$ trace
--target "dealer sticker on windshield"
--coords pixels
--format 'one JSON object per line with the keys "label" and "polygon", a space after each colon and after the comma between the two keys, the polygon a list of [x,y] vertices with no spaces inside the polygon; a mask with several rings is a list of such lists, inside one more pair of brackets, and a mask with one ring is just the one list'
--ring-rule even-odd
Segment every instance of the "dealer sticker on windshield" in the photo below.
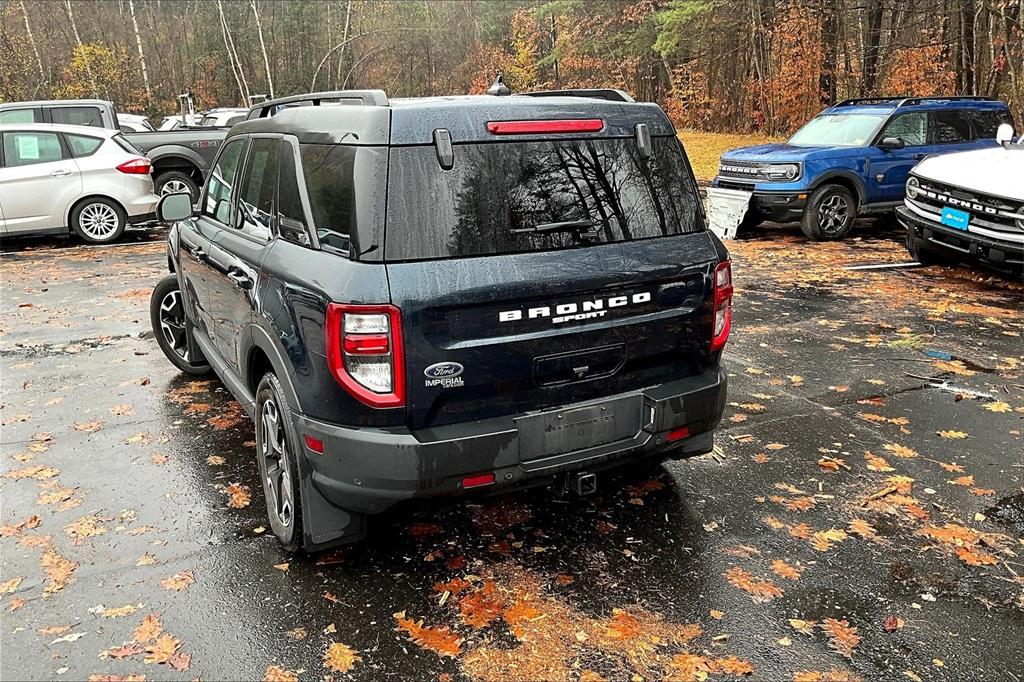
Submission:
{"label": "dealer sticker on windshield", "polygon": [[970,215],[968,212],[948,207],[944,207],[941,216],[941,224],[961,230],[967,230],[970,219]]}

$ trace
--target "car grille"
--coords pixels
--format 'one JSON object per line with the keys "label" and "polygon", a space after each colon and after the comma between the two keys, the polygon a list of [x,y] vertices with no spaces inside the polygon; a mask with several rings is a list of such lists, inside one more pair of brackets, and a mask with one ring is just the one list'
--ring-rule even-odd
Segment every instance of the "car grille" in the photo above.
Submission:
{"label": "car grille", "polygon": [[1016,202],[955,187],[919,177],[920,188],[916,198],[907,200],[922,209],[940,214],[945,206],[968,212],[971,216],[971,224],[983,226],[993,230],[1020,233],[1024,231],[1009,214],[1024,214],[1024,207]]}
{"label": "car grille", "polygon": [[761,169],[764,165],[760,162],[744,161],[728,161],[724,160],[720,162],[719,171],[719,177],[725,177],[742,178],[754,180],[759,178]]}

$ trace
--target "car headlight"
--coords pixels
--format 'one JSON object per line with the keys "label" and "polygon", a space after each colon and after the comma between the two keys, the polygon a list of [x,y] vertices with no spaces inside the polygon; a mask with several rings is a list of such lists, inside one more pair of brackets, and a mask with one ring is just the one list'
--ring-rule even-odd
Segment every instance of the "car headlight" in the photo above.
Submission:
{"label": "car headlight", "polygon": [[800,168],[798,164],[774,164],[766,166],[763,170],[764,175],[771,180],[782,180],[791,181],[796,179],[800,173]]}
{"label": "car headlight", "polygon": [[920,190],[920,185],[918,179],[912,176],[908,178],[906,185],[906,196],[911,199],[916,199]]}

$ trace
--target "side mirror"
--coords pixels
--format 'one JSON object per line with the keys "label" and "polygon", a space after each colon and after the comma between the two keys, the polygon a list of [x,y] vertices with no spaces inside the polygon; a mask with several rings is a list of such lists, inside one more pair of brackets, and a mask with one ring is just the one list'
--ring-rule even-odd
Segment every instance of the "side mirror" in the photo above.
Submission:
{"label": "side mirror", "polygon": [[161,197],[157,205],[156,212],[157,216],[160,221],[170,223],[180,221],[192,217],[193,213],[193,209],[191,195],[187,193],[175,193],[165,195]]}
{"label": "side mirror", "polygon": [[995,138],[996,142],[1002,146],[1006,147],[1011,143],[1014,133],[1013,126],[1007,123],[1003,123],[998,126]]}
{"label": "side mirror", "polygon": [[896,137],[885,137],[877,145],[877,147],[885,151],[897,150],[902,149],[906,146],[904,141],[900,138]]}

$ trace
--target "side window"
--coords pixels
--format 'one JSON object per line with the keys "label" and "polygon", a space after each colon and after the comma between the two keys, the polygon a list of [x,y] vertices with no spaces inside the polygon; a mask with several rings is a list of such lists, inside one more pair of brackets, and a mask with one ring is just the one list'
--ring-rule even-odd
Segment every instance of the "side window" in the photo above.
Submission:
{"label": "side window", "polygon": [[294,149],[288,141],[282,139],[278,189],[278,232],[281,239],[304,246],[308,246],[310,241],[306,228],[306,219],[297,178],[294,156]]}
{"label": "side window", "polygon": [[321,246],[349,256],[352,244],[350,235],[356,226],[356,210],[354,196],[354,169],[356,154],[356,148],[338,145],[302,144],[301,148],[302,166],[311,208],[313,221]]}
{"label": "side window", "polygon": [[54,107],[50,110],[51,122],[55,124],[65,124],[89,126],[103,128],[103,124],[100,109],[93,106],[76,106],[74,107]]}
{"label": "side window", "polygon": [[973,139],[983,139],[994,140],[998,127],[1003,123],[1011,123],[1011,118],[1008,110],[974,110],[968,113],[972,119],[973,125]]}
{"label": "side window", "polygon": [[965,112],[961,110],[944,110],[931,112],[932,119],[930,128],[931,136],[930,144],[953,144],[966,142],[971,140],[970,124]]}
{"label": "side window", "polygon": [[250,235],[269,240],[271,235],[271,226],[274,209],[278,179],[279,154],[281,140],[276,138],[257,138],[252,141],[241,183],[238,207],[241,214],[241,229]]}
{"label": "side window", "polygon": [[881,138],[895,137],[903,140],[904,144],[909,147],[926,145],[928,139],[927,130],[927,114],[923,112],[914,112],[900,115],[888,124]]}
{"label": "side window", "polygon": [[236,139],[231,141],[224,147],[208,180],[203,210],[203,214],[210,216],[222,223],[228,224],[230,220],[230,201],[236,173],[245,143],[245,139]]}
{"label": "side window", "polygon": [[25,132],[4,132],[3,141],[5,164],[8,167],[23,166],[58,161],[63,157],[59,138],[56,133]]}
{"label": "side window", "polygon": [[86,157],[94,153],[103,144],[103,139],[94,137],[74,134],[66,134],[65,138],[71,151],[72,156],[76,158]]}
{"label": "side window", "polygon": [[41,122],[41,110],[38,108],[25,108],[21,109],[11,109],[0,112],[0,124],[20,124]]}

